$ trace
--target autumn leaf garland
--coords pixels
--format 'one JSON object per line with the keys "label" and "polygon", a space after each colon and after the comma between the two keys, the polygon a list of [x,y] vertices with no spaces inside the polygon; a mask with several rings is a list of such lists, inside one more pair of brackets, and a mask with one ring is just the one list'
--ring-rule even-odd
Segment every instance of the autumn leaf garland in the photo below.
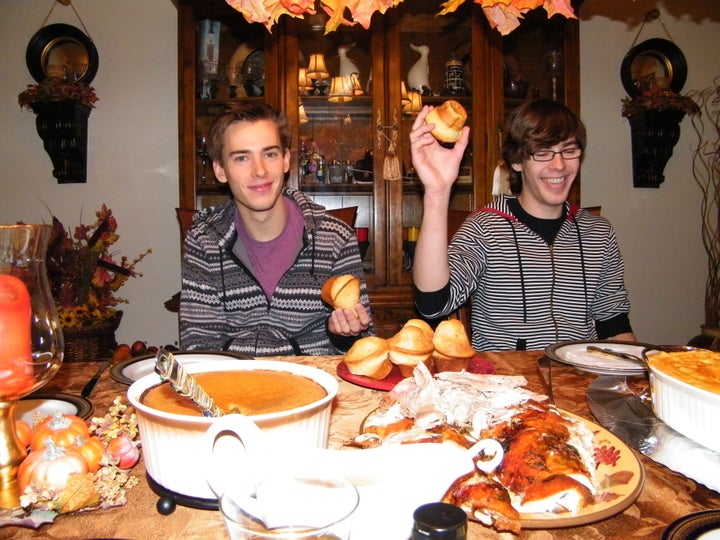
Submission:
{"label": "autumn leaf garland", "polygon": [[[492,28],[497,28],[502,35],[508,34],[518,27],[525,13],[542,6],[550,17],[557,14],[570,18],[576,18],[570,0],[472,0],[481,6]],[[350,25],[359,24],[364,28],[369,28],[371,19],[375,12],[385,13],[389,8],[399,5],[403,0],[317,0],[321,7],[330,17],[325,28],[325,34],[334,31],[341,25]],[[293,17],[302,17],[306,14],[316,14],[315,0],[227,0],[229,5],[241,13],[250,22],[262,23],[270,31],[281,15],[287,14]],[[439,16],[454,12],[468,0],[448,0],[440,5]],[[347,10],[350,14],[350,20],[344,16]]]}

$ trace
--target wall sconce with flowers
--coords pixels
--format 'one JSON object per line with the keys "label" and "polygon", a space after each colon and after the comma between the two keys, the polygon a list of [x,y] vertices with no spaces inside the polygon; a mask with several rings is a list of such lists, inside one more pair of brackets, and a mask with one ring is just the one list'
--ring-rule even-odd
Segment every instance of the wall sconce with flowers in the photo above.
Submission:
{"label": "wall sconce with flowers", "polygon": [[685,58],[681,51],[673,42],[659,38],[653,38],[632,47],[625,57],[621,67],[621,79],[628,96],[622,100],[622,116],[628,119],[631,128],[633,187],[659,187],[664,180],[664,169],[680,136],[680,123],[686,114],[691,116],[700,112],[697,104],[690,98],[679,94],[685,82],[687,71]]}
{"label": "wall sconce with flowers", "polygon": [[93,87],[89,86],[97,71],[99,63],[97,51],[91,39],[79,29],[67,24],[52,24],[42,27],[31,39],[26,50],[26,62],[30,73],[38,84],[30,85],[17,97],[20,107],[33,111],[37,116],[36,127],[54,167],[53,172],[59,183],[86,183],[88,117],[98,98]]}

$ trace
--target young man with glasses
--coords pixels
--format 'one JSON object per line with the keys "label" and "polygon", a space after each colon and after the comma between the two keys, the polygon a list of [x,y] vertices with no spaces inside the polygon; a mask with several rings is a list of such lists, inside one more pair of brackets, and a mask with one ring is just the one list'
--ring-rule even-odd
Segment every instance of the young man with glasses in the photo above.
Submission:
{"label": "young man with glasses", "polygon": [[613,228],[607,220],[568,203],[567,198],[578,172],[586,142],[585,129],[575,114],[559,102],[542,99],[526,102],[514,111],[509,121],[502,152],[510,177],[511,196],[504,196],[469,216],[447,246],[448,208],[451,192],[469,136],[469,128],[464,126],[461,138],[451,149],[441,146],[431,134],[434,125],[423,122],[430,108],[426,106],[416,119],[410,137],[413,164],[424,187],[424,214],[414,260],[415,303],[420,313],[429,320],[446,316],[471,300],[472,343],[475,350],[537,350],[559,341],[604,339],[635,340],[629,320],[630,304],[624,282],[624,265]]}

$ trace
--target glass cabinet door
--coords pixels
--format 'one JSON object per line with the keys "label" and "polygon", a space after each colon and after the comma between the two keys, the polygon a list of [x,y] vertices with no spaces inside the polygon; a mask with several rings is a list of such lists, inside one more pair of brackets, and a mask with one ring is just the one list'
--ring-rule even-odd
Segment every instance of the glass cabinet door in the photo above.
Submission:
{"label": "glass cabinet door", "polygon": [[376,186],[374,155],[375,122],[373,114],[373,33],[358,26],[342,27],[326,35],[324,31],[324,20],[317,17],[295,22],[297,39],[297,76],[288,78],[297,82],[297,100],[288,100],[288,109],[295,103],[291,118],[296,113],[296,141],[291,176],[291,183],[310,195],[315,201],[329,209],[357,207],[355,226],[368,284],[382,283],[383,253],[382,209],[377,208],[375,194],[382,186]]}
{"label": "glass cabinet door", "polygon": [[[390,206],[402,210],[390,216],[391,235],[398,238],[399,256],[390,265],[391,280],[401,283],[410,283],[414,248],[422,218],[422,186],[413,170],[409,141],[409,133],[420,109],[425,104],[437,106],[449,99],[457,100],[468,113],[468,125],[472,124],[472,100],[473,92],[472,61],[473,33],[472,4],[461,6],[455,14],[438,17],[436,4],[415,0],[401,4],[395,24],[397,44],[395,66],[388,71],[391,87],[399,93],[389,114],[391,121],[399,126],[397,146],[402,168],[402,178],[389,190]],[[451,198],[451,208],[459,210],[472,210],[474,202],[474,180],[472,141],[467,148]]]}
{"label": "glass cabinet door", "polygon": [[192,102],[194,106],[191,134],[182,134],[193,139],[189,142],[194,158],[192,176],[196,198],[194,205],[197,209],[211,206],[223,201],[230,195],[227,186],[218,182],[214,175],[207,151],[210,124],[214,117],[240,103],[253,100],[260,101],[267,99],[266,78],[266,32],[262,25],[248,23],[232,9],[212,9],[209,5],[206,11],[199,12],[195,24],[196,46],[192,56],[195,62],[188,62],[188,71],[192,70],[192,89],[185,89],[193,92]]}

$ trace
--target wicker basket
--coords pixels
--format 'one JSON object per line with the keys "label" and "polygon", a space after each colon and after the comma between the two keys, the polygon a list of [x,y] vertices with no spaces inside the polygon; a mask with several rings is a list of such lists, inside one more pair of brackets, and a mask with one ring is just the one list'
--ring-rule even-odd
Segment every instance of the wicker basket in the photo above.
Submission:
{"label": "wicker basket", "polygon": [[65,343],[64,356],[63,362],[81,362],[94,361],[111,356],[116,345],[115,332],[119,326],[122,316],[122,311],[118,311],[116,316],[102,325],[84,328],[63,328],[63,334]]}

